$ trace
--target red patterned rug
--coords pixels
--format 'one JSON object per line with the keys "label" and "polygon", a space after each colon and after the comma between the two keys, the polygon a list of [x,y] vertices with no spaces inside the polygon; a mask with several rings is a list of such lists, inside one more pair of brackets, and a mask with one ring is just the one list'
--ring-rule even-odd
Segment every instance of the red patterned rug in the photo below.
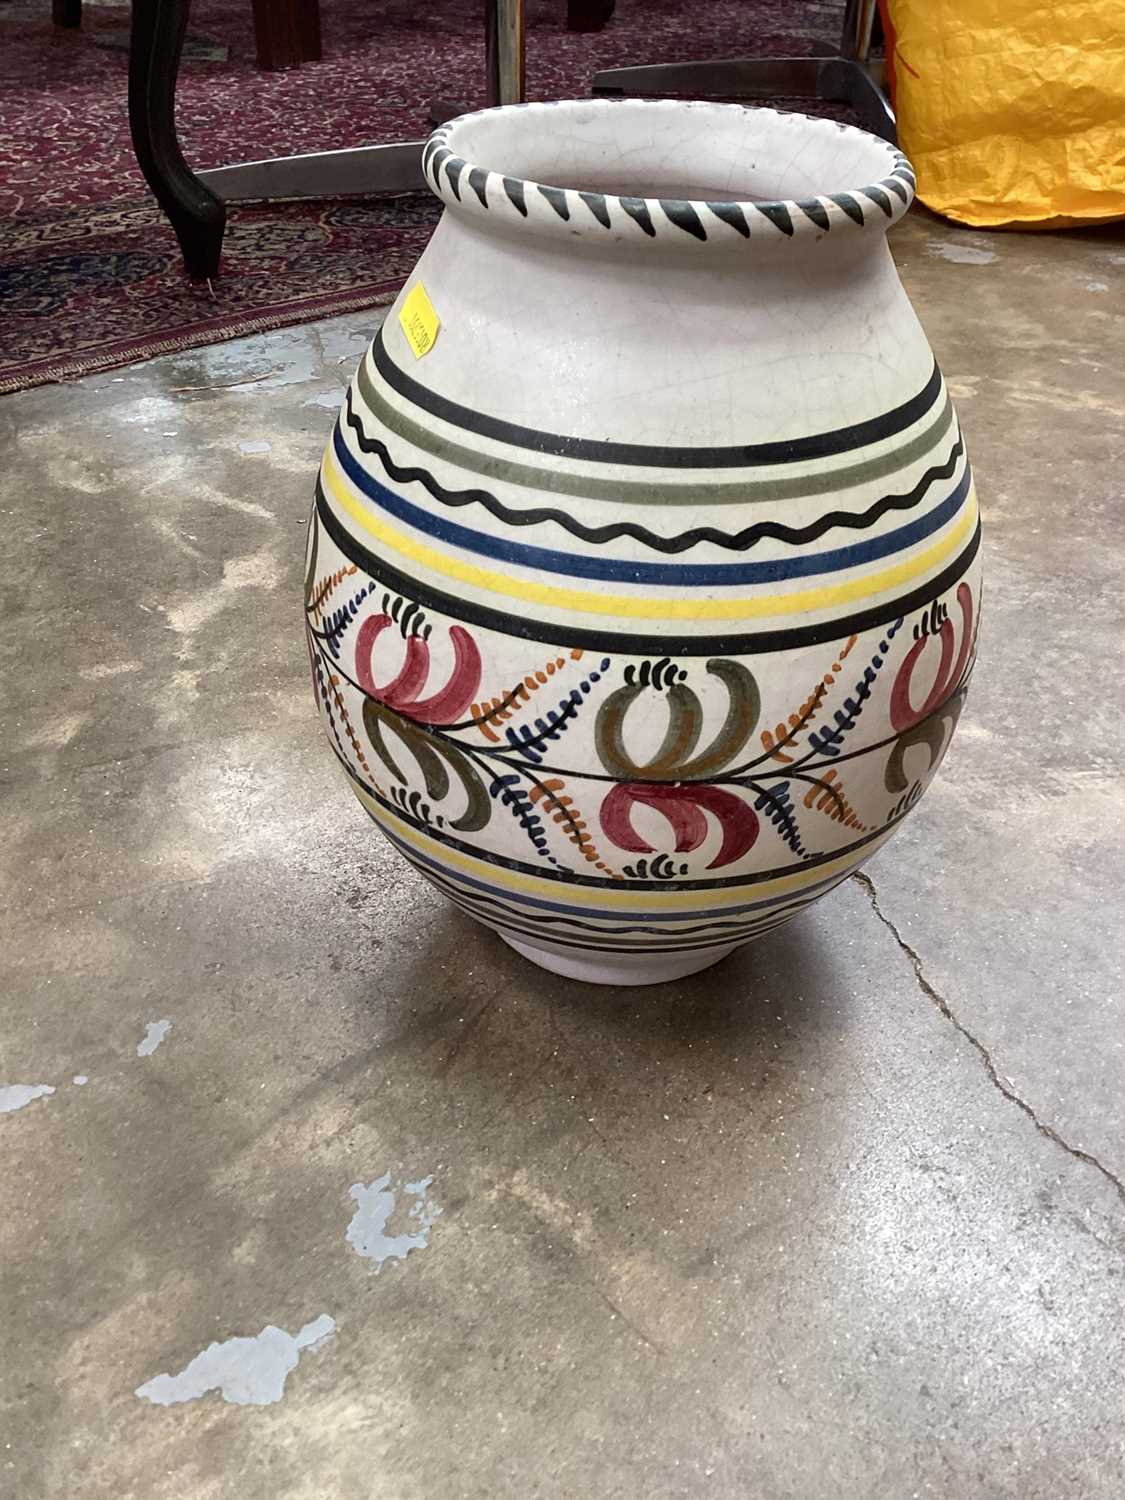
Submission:
{"label": "red patterned rug", "polygon": [[[152,355],[390,301],[424,245],[439,212],[428,195],[231,209],[220,274],[212,289],[186,279],[174,235],[145,188],[131,152],[126,107],[128,0],[86,0],[80,31],[54,28],[48,0],[0,0],[0,392],[113,367]],[[186,157],[199,168],[255,157],[425,137],[428,106],[435,97],[482,104],[483,44],[480,0],[444,0],[422,7],[413,0],[323,0],[324,61],[271,75],[256,69],[249,0],[197,0],[190,20],[196,58],[185,57],[180,77],[177,120]],[[527,91],[531,99],[583,96],[599,67],[745,53],[816,52],[838,37],[842,4],[815,0],[618,0],[618,14],[601,34],[567,33],[564,0],[528,0]]]}

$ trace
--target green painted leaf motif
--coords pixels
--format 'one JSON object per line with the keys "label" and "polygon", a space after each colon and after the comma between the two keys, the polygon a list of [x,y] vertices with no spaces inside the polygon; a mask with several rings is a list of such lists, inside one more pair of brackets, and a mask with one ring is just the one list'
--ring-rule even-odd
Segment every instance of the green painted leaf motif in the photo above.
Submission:
{"label": "green painted leaf motif", "polygon": [[964,697],[957,695],[950,699],[935,713],[906,730],[895,742],[888,759],[884,775],[884,782],[888,792],[900,794],[908,789],[909,781],[905,769],[905,754],[913,746],[925,744],[929,751],[929,769],[933,768],[941,757],[952,736],[961,712]]}
{"label": "green painted leaf motif", "polygon": [[306,609],[312,609],[315,579],[318,558],[319,528],[316,510],[314,505],[310,519],[310,537],[308,549],[308,559],[304,586]]}
{"label": "green painted leaf motif", "polygon": [[428,733],[374,699],[366,698],[363,707],[363,720],[372,748],[384,765],[400,784],[406,785],[408,779],[388,749],[383,730],[385,724],[411,752],[423,777],[427,794],[436,804],[443,801],[450,791],[450,771],[456,777],[466,797],[466,810],[449,825],[459,832],[476,832],[486,827],[491,817],[492,805],[480,776],[460,749],[437,735]]}
{"label": "green painted leaf motif", "polygon": [[741,663],[724,659],[711,659],[706,670],[725,684],[729,697],[726,717],[707,750],[694,754],[703,728],[704,711],[694,690],[678,680],[665,691],[669,721],[661,744],[649,761],[641,764],[625,749],[624,723],[633,704],[651,688],[647,682],[627,683],[610,694],[599,710],[595,726],[595,744],[605,771],[624,780],[688,780],[714,775],[739,754],[755,729],[760,713],[760,693],[754,675]]}

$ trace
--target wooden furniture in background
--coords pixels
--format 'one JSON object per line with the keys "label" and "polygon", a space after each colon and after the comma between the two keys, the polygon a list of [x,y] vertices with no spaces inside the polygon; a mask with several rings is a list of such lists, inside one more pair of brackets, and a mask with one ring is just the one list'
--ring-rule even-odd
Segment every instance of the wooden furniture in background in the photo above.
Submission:
{"label": "wooden furniture in background", "polygon": [[[420,140],[245,162],[199,172],[192,171],[182,155],[175,128],[175,92],[191,0],[132,0],[132,26],[129,65],[129,118],[135,154],[147,182],[177,234],[189,276],[204,280],[217,274],[229,202],[320,198],[422,190],[421,152],[425,141]],[[260,66],[275,70],[319,59],[321,50],[318,0],[252,0]],[[486,99],[490,105],[522,102],[524,96],[525,0],[484,0]],[[567,18],[570,29],[599,30],[613,13],[614,0],[568,0]],[[80,0],[52,0],[57,7],[80,7]],[[438,117],[461,113],[463,106],[447,106]]]}
{"label": "wooden furniture in background", "polygon": [[223,202],[187,165],[178,142],[175,125],[175,89],[191,0],[133,0],[128,83],[128,105],[132,142],[140,169],[179,239],[189,277],[207,279],[217,271],[226,218]]}
{"label": "wooden furniture in background", "polygon": [[897,139],[895,115],[882,84],[882,65],[871,57],[873,36],[879,24],[876,0],[844,0],[842,40],[838,52],[827,56],[767,57],[741,57],[698,62],[630,66],[598,72],[592,82],[592,93],[601,96],[626,96],[755,99],[794,97],[846,103],[867,130],[893,143]]}
{"label": "wooden furniture in background", "polygon": [[[421,166],[422,140],[246,162],[199,172],[192,171],[182,155],[175,128],[175,91],[191,0],[132,0],[132,30],[129,64],[129,115],[132,140],[140,169],[179,239],[187,272],[192,278],[209,279],[217,274],[229,202],[320,198],[424,190]],[[485,0],[487,102],[514,103],[523,100],[524,0]],[[304,0],[274,0],[275,9],[289,7],[292,18]],[[272,0],[255,0],[255,5],[268,6]]]}
{"label": "wooden furniture in background", "polygon": [[322,56],[319,0],[252,0],[258,67],[268,71],[288,69],[309,61],[319,61]]}
{"label": "wooden furniture in background", "polygon": [[[319,0],[251,0],[258,67],[269,72],[298,66],[303,62],[321,60],[321,42]],[[82,18],[82,0],[52,0],[52,20],[55,25],[67,28],[79,28]]]}
{"label": "wooden furniture in background", "polygon": [[616,0],[568,0],[567,9],[567,29],[576,32],[591,32],[601,30],[613,16]]}

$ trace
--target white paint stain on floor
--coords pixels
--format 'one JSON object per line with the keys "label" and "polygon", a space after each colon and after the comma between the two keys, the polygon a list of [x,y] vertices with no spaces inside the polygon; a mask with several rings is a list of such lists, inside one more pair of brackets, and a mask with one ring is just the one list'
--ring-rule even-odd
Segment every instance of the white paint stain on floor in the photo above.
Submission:
{"label": "white paint stain on floor", "polygon": [[136,1053],[138,1057],[151,1056],[165,1038],[172,1027],[172,1022],[167,1019],[146,1023],[146,1035],[137,1046]]}
{"label": "white paint stain on floor", "polygon": [[967,265],[985,265],[996,261],[998,255],[991,250],[962,243],[937,240],[930,240],[927,244],[927,252],[931,255],[953,263]]}
{"label": "white paint stain on floor", "polygon": [[79,1074],[72,1077],[72,1083],[77,1086],[85,1086],[89,1081],[88,1075]]}
{"label": "white paint stain on floor", "polygon": [[79,676],[88,681],[96,681],[138,671],[142,669],[142,662],[138,660],[107,663],[100,663],[79,670]]}
{"label": "white paint stain on floor", "polygon": [[177,1374],[162,1373],[135,1390],[137,1397],[164,1406],[195,1400],[211,1391],[218,1391],[226,1403],[242,1405],[268,1405],[281,1400],[289,1373],[296,1367],[302,1353],[317,1348],[336,1333],[335,1319],[323,1313],[293,1335],[271,1324],[254,1337],[236,1337],[210,1345]]}
{"label": "white paint stain on floor", "polygon": [[246,455],[258,455],[270,452],[272,444],[265,440],[248,440],[239,442],[238,446],[240,452]]}
{"label": "white paint stain on floor", "polygon": [[432,1176],[402,1186],[402,1192],[413,1200],[407,1216],[417,1226],[413,1231],[388,1235],[387,1226],[396,1206],[397,1190],[391,1187],[391,1176],[389,1172],[367,1186],[360,1182],[351,1185],[350,1195],[357,1205],[345,1237],[360,1256],[373,1260],[377,1267],[390,1259],[404,1259],[412,1250],[426,1248],[433,1223],[443,1210],[427,1196],[433,1180]]}
{"label": "white paint stain on floor", "polygon": [[50,720],[37,726],[22,742],[22,748],[33,749],[62,749],[73,741],[89,720],[90,715],[86,713],[78,713]]}
{"label": "white paint stain on floor", "polygon": [[[189,648],[192,635],[232,602],[234,594],[242,589],[259,588],[269,590],[276,588],[284,576],[281,564],[269,547],[225,562],[221,581],[174,605],[160,605],[170,628],[184,639],[179,655],[183,656]],[[252,502],[232,502],[232,507],[244,509]]]}
{"label": "white paint stain on floor", "polygon": [[52,1095],[55,1091],[54,1087],[44,1084],[15,1084],[17,1085],[0,1086],[0,1113],[13,1112],[22,1108],[39,1098]]}

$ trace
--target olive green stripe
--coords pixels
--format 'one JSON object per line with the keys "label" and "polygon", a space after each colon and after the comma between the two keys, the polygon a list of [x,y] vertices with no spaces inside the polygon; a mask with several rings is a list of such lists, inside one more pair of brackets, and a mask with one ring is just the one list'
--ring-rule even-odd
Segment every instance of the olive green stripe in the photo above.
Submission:
{"label": "olive green stripe", "polygon": [[433,456],[476,474],[546,493],[555,493],[620,503],[699,504],[702,499],[709,503],[728,504],[769,501],[825,494],[887,476],[928,454],[954,423],[949,395],[933,423],[905,445],[893,451],[855,465],[815,475],[762,481],[737,481],[725,484],[671,483],[649,480],[604,479],[565,471],[540,469],[464,447],[418,424],[385,401],[375,387],[364,361],[359,368],[357,384],[366,404],[383,426]]}
{"label": "olive green stripe", "polygon": [[948,392],[941,410],[933,422],[910,441],[891,452],[851,465],[812,475],[713,484],[698,480],[689,483],[602,478],[522,464],[465,447],[418,423],[390,405],[377,390],[363,358],[357,371],[355,386],[375,419],[387,430],[433,457],[472,473],[537,491],[619,503],[658,505],[761,503],[827,494],[889,476],[928,454],[953,424],[954,416]]}

